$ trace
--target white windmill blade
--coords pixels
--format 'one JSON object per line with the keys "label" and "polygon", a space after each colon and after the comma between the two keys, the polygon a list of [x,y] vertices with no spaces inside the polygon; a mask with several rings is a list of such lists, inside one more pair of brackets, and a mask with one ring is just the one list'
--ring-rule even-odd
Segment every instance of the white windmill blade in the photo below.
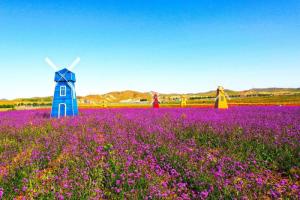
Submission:
{"label": "white windmill blade", "polygon": [[67,83],[70,87],[72,91],[72,94],[74,100],[76,97],[75,89],[73,85],[68,82]]}
{"label": "white windmill blade", "polygon": [[70,67],[67,68],[71,71],[72,71],[75,66],[80,62],[80,57],[77,57],[70,66]]}
{"label": "white windmill blade", "polygon": [[76,96],[76,95],[74,86],[70,83],[68,81],[67,83],[70,88],[72,92],[72,96],[74,100]]}
{"label": "white windmill blade", "polygon": [[67,83],[70,88],[71,88],[72,92],[73,99],[75,99],[76,96],[74,95],[76,95],[74,86],[70,83],[68,81]]}
{"label": "white windmill blade", "polygon": [[56,71],[58,70],[57,66],[47,57],[45,59],[46,63],[50,66]]}

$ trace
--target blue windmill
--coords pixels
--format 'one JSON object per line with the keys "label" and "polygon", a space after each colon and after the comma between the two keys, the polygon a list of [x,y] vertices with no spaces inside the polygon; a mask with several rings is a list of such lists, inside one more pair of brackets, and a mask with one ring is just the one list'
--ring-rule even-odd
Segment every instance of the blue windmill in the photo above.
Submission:
{"label": "blue windmill", "polygon": [[78,107],[75,89],[75,84],[76,80],[75,75],[71,70],[80,62],[80,58],[77,58],[72,64],[69,68],[66,68],[59,70],[58,69],[54,63],[48,58],[44,59],[55,71],[55,76],[54,80],[56,83],[54,95],[52,104],[51,117],[55,118],[59,118],[69,116],[74,116],[78,115]]}

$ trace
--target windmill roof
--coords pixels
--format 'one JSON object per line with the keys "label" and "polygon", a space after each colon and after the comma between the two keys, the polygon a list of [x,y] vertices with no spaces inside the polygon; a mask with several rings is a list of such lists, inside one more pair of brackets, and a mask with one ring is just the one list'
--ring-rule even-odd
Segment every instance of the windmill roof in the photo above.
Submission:
{"label": "windmill roof", "polygon": [[64,68],[60,70],[57,72],[62,73],[70,73],[68,72],[72,73],[74,72],[72,72],[66,68]]}
{"label": "windmill roof", "polygon": [[55,81],[58,82],[65,82],[67,81],[74,82],[76,81],[75,74],[66,68],[65,68],[61,70],[60,70],[55,73]]}

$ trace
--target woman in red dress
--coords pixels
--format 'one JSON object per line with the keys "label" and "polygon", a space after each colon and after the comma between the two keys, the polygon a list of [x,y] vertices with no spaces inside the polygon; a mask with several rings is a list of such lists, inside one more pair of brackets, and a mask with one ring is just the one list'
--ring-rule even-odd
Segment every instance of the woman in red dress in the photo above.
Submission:
{"label": "woman in red dress", "polygon": [[158,100],[158,95],[155,93],[153,97],[153,108],[159,108],[159,104],[160,102]]}

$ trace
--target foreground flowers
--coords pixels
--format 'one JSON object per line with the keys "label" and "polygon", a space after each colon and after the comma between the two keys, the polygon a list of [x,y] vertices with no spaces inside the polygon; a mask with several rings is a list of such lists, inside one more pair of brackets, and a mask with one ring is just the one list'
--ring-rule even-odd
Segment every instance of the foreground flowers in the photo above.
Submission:
{"label": "foreground flowers", "polygon": [[300,107],[236,107],[225,111],[221,111],[210,109],[125,109],[83,110],[80,117],[57,120],[48,118],[49,111],[17,111],[0,113],[0,194],[6,199],[18,198],[81,199],[166,199],[249,198],[283,198],[298,199],[300,194]]}

